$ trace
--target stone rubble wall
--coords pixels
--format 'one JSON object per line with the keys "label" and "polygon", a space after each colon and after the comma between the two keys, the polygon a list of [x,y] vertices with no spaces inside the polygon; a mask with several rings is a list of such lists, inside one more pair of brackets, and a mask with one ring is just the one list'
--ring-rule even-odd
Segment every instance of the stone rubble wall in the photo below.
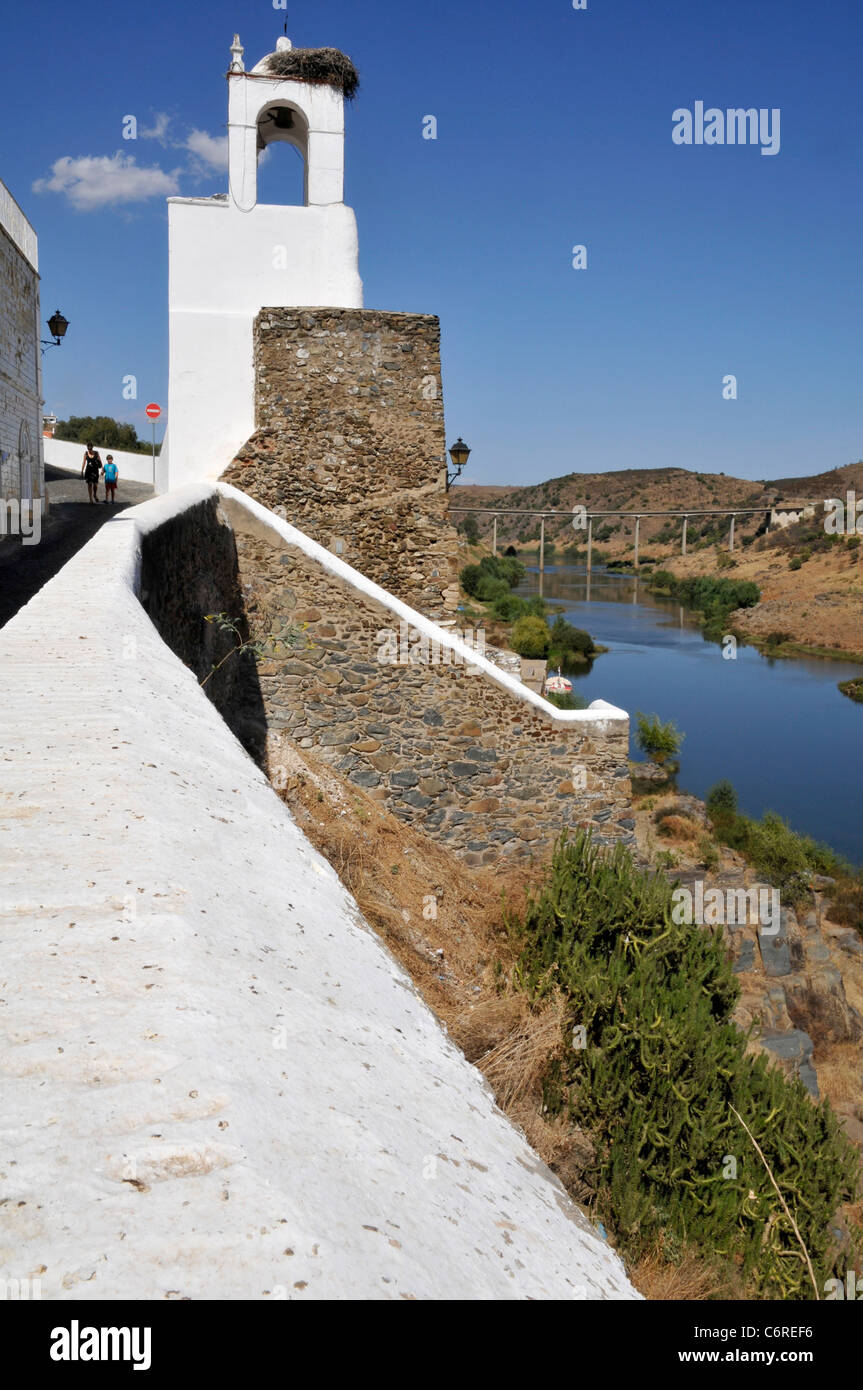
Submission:
{"label": "stone rubble wall", "polygon": [[[820,1048],[826,1045],[857,1042],[863,1034],[863,1023],[846,996],[845,984],[829,944],[853,953],[863,952],[855,933],[833,930],[829,939],[822,895],[815,893],[811,905],[805,903],[797,910],[781,905],[778,923],[758,923],[757,896],[750,897],[744,923],[724,925],[723,931],[742,990],[734,1018],[745,1032],[754,1024],[753,1042],[772,1054],[789,1074],[798,1075],[815,1099],[820,1096],[816,1068]],[[725,870],[709,884],[726,892],[762,894],[760,901],[770,904],[775,890],[758,880],[751,868],[743,865],[736,871]],[[701,870],[669,871],[669,879],[694,892],[704,874]]]}
{"label": "stone rubble wall", "polygon": [[457,534],[449,516],[445,481],[447,460],[441,380],[439,320],[430,315],[333,308],[286,309],[264,308],[254,323],[254,354],[257,430],[223,474],[223,480],[237,486],[412,606],[436,618],[453,614],[458,602]]}
{"label": "stone rubble wall", "polygon": [[[300,545],[287,543],[265,519],[257,525],[247,509],[224,501],[236,536],[245,609],[256,638],[282,633],[292,625],[302,633],[298,648],[278,652],[258,666],[260,688],[270,730],[286,731],[302,748],[312,750],[397,815],[445,843],[473,866],[547,851],[564,827],[591,827],[599,843],[634,843],[628,763],[628,718],[608,705],[609,718],[598,718],[596,710],[579,713],[557,711],[508,676],[489,680],[493,665],[472,675],[468,664],[445,664],[445,648],[420,644],[420,631],[388,604],[366,592],[358,581],[332,574]],[[408,665],[411,646],[423,661]],[[380,660],[394,656],[402,665]]]}

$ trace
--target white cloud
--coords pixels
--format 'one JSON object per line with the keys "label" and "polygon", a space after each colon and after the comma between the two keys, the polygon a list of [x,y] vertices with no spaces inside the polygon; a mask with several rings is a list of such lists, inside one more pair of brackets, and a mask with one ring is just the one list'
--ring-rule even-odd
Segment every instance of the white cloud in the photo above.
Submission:
{"label": "white cloud", "polygon": [[51,167],[51,177],[35,180],[32,191],[39,193],[54,192],[64,195],[77,211],[92,211],[103,207],[145,201],[150,198],[171,196],[179,192],[178,171],[167,172],[156,166],[146,168],[138,165],[134,156],[118,152],[111,156],[60,157]]}
{"label": "white cloud", "polygon": [[202,130],[193,129],[186,138],[185,148],[204,164],[210,168],[222,171],[227,170],[228,164],[228,139],[227,135],[215,137]]}
{"label": "white cloud", "polygon": [[154,126],[146,128],[140,128],[138,132],[139,138],[146,139],[154,139],[165,145],[167,133],[171,118],[166,112],[156,112],[154,118]]}

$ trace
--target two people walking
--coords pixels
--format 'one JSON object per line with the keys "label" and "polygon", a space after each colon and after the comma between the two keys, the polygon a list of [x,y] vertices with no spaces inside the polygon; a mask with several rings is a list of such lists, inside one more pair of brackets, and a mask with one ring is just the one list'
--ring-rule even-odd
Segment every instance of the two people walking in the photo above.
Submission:
{"label": "two people walking", "polygon": [[115,503],[116,488],[119,475],[117,466],[113,460],[113,455],[107,454],[104,466],[97,451],[89,441],[85,449],[81,472],[87,484],[90,504],[98,502],[98,486],[100,475],[104,475],[105,492],[104,503],[110,502]]}

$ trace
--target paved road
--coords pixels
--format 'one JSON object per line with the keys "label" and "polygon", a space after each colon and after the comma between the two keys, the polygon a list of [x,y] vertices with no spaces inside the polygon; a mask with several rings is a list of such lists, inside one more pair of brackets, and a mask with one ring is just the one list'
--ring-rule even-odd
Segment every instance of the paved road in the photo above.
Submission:
{"label": "paved road", "polygon": [[[0,540],[0,628],[49,581],[111,516],[152,496],[152,485],[120,481],[117,490],[117,502],[113,507],[103,503],[89,504],[86,483],[79,476],[46,466],[46,489],[50,504],[50,518],[43,518],[41,539],[38,544],[25,546],[19,540],[11,538]],[[93,595],[97,609],[103,608],[107,596]],[[104,485],[100,483],[100,497],[104,492]]]}

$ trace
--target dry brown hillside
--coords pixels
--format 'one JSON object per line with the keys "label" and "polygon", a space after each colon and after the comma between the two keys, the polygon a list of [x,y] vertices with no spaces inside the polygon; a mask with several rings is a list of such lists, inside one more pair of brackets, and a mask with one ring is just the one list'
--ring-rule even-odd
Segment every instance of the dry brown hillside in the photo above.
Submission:
{"label": "dry brown hillside", "polygon": [[[623,470],[610,473],[574,473],[540,483],[519,487],[460,485],[452,489],[450,506],[474,508],[482,538],[490,539],[492,517],[479,512],[483,508],[559,511],[560,521],[546,518],[546,538],[562,546],[584,542],[584,535],[572,529],[572,508],[579,504],[591,511],[691,511],[745,507],[764,509],[760,514],[737,520],[737,532],[741,539],[752,537],[764,521],[769,508],[775,501],[816,500],[843,495],[850,487],[863,497],[863,461],[805,477],[754,481],[723,474],[700,473],[681,468]],[[680,522],[666,522],[660,518],[645,518],[640,525],[641,552],[662,556],[679,550]],[[622,521],[614,516],[595,524],[595,538],[612,556],[624,556],[632,547],[634,528],[632,517]],[[500,514],[498,525],[499,545],[529,546],[539,535],[539,520],[528,516],[507,518]],[[727,530],[727,521],[693,517],[689,525],[689,539],[694,545],[701,536],[712,541]],[[610,535],[603,535],[603,526],[611,528]],[[455,520],[460,521],[465,513],[456,513]]]}

